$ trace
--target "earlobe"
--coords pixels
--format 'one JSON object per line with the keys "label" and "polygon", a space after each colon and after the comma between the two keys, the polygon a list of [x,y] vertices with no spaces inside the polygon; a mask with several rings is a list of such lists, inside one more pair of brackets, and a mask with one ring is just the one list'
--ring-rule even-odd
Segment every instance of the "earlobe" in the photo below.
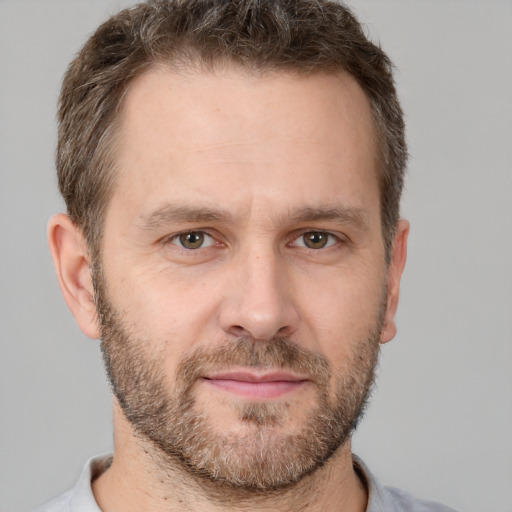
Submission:
{"label": "earlobe", "polygon": [[400,283],[402,274],[405,266],[407,255],[407,242],[409,231],[409,222],[403,218],[398,223],[393,245],[391,257],[387,273],[387,295],[386,308],[383,325],[380,337],[380,343],[384,344],[393,339],[396,334],[395,314],[398,306]]}
{"label": "earlobe", "polygon": [[97,339],[99,335],[93,288],[89,266],[89,259],[85,241],[79,228],[76,227],[66,214],[57,214],[52,217],[48,224],[48,242],[61,292],[66,303],[83,333],[90,338]]}

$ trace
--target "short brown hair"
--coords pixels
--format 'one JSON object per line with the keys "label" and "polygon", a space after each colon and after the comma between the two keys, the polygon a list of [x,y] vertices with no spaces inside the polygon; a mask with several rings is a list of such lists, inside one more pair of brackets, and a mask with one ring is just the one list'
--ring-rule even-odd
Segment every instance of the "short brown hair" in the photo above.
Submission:
{"label": "short brown hair", "polygon": [[102,24],[89,39],[70,65],[63,80],[58,113],[59,126],[56,162],[60,189],[72,221],[82,229],[92,257],[98,256],[105,210],[113,187],[115,161],[110,153],[114,144],[115,122],[125,93],[132,80],[156,64],[164,64],[172,68],[199,66],[207,70],[226,62],[256,71],[275,71],[303,73],[346,71],[355,78],[368,97],[379,138],[380,190],[382,231],[388,259],[399,214],[399,206],[407,157],[402,111],[397,98],[392,73],[392,64],[384,52],[367,38],[358,21],[346,6],[339,2],[316,0],[151,0],[120,12]]}

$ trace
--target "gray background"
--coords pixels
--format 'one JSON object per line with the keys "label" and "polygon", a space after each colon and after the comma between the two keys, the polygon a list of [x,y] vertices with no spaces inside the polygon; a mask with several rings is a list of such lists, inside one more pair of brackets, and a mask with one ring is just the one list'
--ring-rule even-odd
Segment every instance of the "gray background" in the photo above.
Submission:
{"label": "gray background", "polygon": [[[355,449],[385,483],[405,488],[419,496],[437,499],[465,512],[512,512],[512,380],[511,363],[512,251],[512,97],[512,2],[501,0],[352,0],[351,4],[397,65],[399,91],[407,115],[409,144],[412,156],[403,212],[412,222],[409,259],[403,283],[397,339],[384,347],[378,384],[370,409],[354,439]],[[68,61],[99,22],[127,2],[79,0],[0,0],[0,319],[0,510],[24,511],[73,485],[86,458],[111,447],[110,400],[96,345],[80,333],[60,297],[45,240],[46,221],[52,213],[62,210],[53,169],[55,138],[54,111],[60,80]]]}

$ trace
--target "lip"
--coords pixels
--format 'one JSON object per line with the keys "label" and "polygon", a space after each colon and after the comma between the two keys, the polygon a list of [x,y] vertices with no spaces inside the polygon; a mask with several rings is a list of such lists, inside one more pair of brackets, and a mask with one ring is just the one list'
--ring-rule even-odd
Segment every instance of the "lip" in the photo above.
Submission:
{"label": "lip", "polygon": [[267,399],[276,398],[296,391],[308,383],[309,379],[286,372],[273,372],[260,374],[249,372],[238,371],[234,372],[226,372],[204,377],[203,381],[208,385],[229,393],[251,399]]}

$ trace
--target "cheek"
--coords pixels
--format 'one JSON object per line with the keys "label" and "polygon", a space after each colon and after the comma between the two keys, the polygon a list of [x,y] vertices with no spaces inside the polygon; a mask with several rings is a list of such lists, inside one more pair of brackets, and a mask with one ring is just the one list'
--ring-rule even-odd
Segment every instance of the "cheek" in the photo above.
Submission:
{"label": "cheek", "polygon": [[[345,272],[341,271],[332,273],[329,278],[323,280],[324,285],[320,287],[316,279],[316,293],[302,293],[302,308],[301,315],[312,339],[316,340],[317,346],[312,348],[319,351],[336,365],[335,361],[342,361],[353,354],[359,344],[373,336],[378,328],[378,324],[382,306],[384,285],[385,281],[384,274],[376,271],[376,266],[357,271]],[[304,289],[308,289],[311,283],[304,283]]]}
{"label": "cheek", "polygon": [[200,279],[185,279],[176,273],[161,271],[154,267],[151,272],[145,269],[139,271],[133,268],[117,281],[117,286],[112,291],[112,300],[125,319],[129,319],[132,329],[143,333],[145,337],[165,341],[168,352],[172,352],[174,358],[184,353],[198,340],[204,338],[203,332],[208,326],[215,315],[214,284]]}

